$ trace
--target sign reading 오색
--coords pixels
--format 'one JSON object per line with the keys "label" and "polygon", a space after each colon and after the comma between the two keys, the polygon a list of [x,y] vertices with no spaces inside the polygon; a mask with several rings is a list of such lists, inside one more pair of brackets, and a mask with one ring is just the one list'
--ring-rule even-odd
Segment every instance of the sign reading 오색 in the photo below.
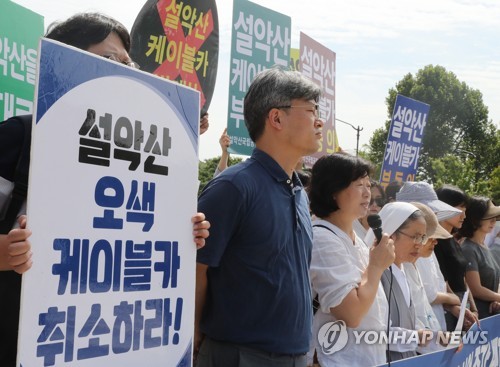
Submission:
{"label": "sign reading \uc624\uc0c9", "polygon": [[197,91],[53,41],[42,40],[37,94],[28,201],[28,227],[33,231],[34,266],[23,278],[18,366],[139,366],[190,365],[194,314],[194,279],[195,249],[190,218],[196,211],[199,96]]}

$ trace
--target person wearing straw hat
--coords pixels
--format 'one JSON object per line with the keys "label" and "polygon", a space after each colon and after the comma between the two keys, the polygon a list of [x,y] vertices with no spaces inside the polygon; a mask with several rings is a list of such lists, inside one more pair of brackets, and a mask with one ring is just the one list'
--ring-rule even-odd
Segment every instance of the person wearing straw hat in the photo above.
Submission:
{"label": "person wearing straw hat", "polygon": [[480,319],[496,314],[500,312],[500,296],[499,289],[500,267],[493,258],[488,247],[484,244],[485,236],[493,230],[497,220],[500,216],[500,207],[494,205],[488,198],[476,196],[470,198],[466,212],[466,216],[462,228],[459,229],[458,235],[465,239],[462,244],[463,253],[468,261],[466,273],[466,280],[474,297]]}
{"label": "person wearing straw hat", "polygon": [[[415,302],[412,298],[403,263],[408,262],[413,262],[418,258],[422,245],[427,242],[426,223],[422,213],[419,209],[410,203],[398,202],[393,202],[385,205],[379,213],[382,221],[382,229],[384,233],[388,233],[394,242],[395,252],[395,261],[383,274],[381,280],[389,304],[390,324],[390,334],[402,336],[398,339],[392,338],[388,348],[387,357],[389,362],[412,357],[417,355],[416,348],[427,345],[432,331],[425,329],[417,329]],[[365,238],[365,243],[373,243],[375,236],[371,228]],[[418,339],[413,337],[417,335]]]}

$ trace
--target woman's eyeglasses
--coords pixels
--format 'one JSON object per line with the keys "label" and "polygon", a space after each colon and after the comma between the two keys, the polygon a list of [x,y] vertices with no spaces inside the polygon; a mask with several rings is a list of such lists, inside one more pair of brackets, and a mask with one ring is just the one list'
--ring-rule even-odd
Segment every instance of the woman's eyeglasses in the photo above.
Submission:
{"label": "woman's eyeglasses", "polygon": [[422,245],[426,243],[428,239],[427,235],[420,235],[422,236],[416,235],[412,236],[405,233],[399,230],[395,231],[413,240],[413,243],[416,244]]}
{"label": "woman's eyeglasses", "polygon": [[140,69],[140,66],[135,62],[131,60],[129,61],[124,61],[119,59],[116,55],[112,54],[108,55],[102,55],[102,57],[128,66],[136,69]]}

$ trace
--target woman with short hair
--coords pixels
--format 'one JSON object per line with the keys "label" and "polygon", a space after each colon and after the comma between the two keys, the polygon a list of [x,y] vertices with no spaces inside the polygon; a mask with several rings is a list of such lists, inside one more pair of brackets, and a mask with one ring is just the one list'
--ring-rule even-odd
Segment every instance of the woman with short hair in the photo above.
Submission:
{"label": "woman with short hair", "polygon": [[[386,234],[377,245],[369,249],[353,230],[353,222],[366,215],[370,203],[371,187],[369,175],[373,167],[363,159],[345,154],[338,153],[321,157],[313,167],[309,189],[311,210],[317,218],[313,222],[313,246],[310,272],[313,292],[317,293],[320,307],[315,314],[313,324],[313,340],[321,366],[371,366],[386,363],[386,345],[377,343],[370,345],[365,343],[355,344],[354,330],[367,330],[382,331],[386,330],[387,314],[387,303],[380,282],[382,273],[394,260],[394,247]],[[321,334],[323,325],[340,321],[343,327],[347,326],[348,339],[345,347],[332,354],[325,335]]]}

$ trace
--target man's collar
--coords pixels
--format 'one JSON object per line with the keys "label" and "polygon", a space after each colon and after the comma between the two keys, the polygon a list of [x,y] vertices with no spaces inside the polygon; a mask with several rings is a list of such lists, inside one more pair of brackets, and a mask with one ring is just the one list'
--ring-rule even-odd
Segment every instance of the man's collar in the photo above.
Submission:
{"label": "man's collar", "polygon": [[[254,148],[251,158],[255,160],[264,167],[269,174],[278,182],[285,182],[290,183],[290,178],[280,165],[269,155],[263,151],[257,148]],[[292,177],[293,186],[302,186],[301,182],[294,170]]]}

